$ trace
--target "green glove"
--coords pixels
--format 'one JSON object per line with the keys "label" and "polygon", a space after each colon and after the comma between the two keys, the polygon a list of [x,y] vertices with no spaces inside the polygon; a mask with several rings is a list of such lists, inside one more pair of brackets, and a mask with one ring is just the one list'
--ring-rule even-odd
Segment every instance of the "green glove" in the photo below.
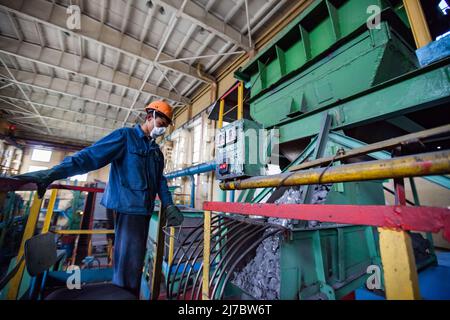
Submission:
{"label": "green glove", "polygon": [[178,208],[174,205],[170,205],[165,208],[166,220],[166,222],[168,227],[181,225],[184,219],[183,215]]}
{"label": "green glove", "polygon": [[14,176],[14,178],[29,182],[36,183],[38,188],[37,193],[38,191],[38,197],[41,198],[44,196],[46,189],[53,181],[57,179],[57,177],[55,177],[55,172],[51,169],[47,169],[49,170],[44,170],[32,172],[24,174]]}

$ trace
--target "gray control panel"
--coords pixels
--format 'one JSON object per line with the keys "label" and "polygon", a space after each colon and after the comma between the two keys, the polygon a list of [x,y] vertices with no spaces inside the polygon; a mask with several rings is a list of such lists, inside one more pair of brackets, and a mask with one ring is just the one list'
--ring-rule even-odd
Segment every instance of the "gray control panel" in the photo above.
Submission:
{"label": "gray control panel", "polygon": [[265,153],[264,155],[265,130],[257,123],[253,121],[242,119],[227,125],[218,131],[216,138],[216,177],[220,180],[227,180],[244,177],[263,175],[265,172]]}

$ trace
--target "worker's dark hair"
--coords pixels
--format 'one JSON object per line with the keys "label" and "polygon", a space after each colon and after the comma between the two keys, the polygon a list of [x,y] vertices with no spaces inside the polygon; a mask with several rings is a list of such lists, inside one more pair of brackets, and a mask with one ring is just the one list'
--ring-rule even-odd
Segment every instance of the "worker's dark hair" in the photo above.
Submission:
{"label": "worker's dark hair", "polygon": [[167,116],[162,113],[155,110],[149,109],[147,109],[147,118],[148,120],[148,116],[153,116],[153,112],[155,112],[155,116],[157,117],[166,119],[169,122],[167,123],[171,123],[171,121]]}

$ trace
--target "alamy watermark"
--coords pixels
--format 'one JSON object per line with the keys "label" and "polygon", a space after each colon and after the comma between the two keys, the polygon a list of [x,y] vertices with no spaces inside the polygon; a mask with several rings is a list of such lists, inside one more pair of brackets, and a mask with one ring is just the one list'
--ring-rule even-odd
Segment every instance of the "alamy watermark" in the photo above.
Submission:
{"label": "alamy watermark", "polygon": [[225,162],[232,165],[263,165],[268,164],[279,165],[280,152],[279,145],[279,129],[270,130],[249,128],[242,132],[236,132],[236,130],[219,131],[209,130],[207,134],[215,135],[215,146],[217,150],[216,159],[219,163]]}
{"label": "alamy watermark", "polygon": [[381,268],[377,265],[371,265],[367,267],[366,273],[370,275],[366,281],[366,285],[367,289],[372,290],[380,290],[381,288]]}
{"label": "alamy watermark", "polygon": [[81,28],[81,10],[79,6],[77,5],[70,5],[69,7],[68,5],[66,12],[68,16],[66,21],[66,25],[69,30],[80,30]]}
{"label": "alamy watermark", "polygon": [[368,7],[366,12],[370,15],[368,19],[367,20],[367,25],[368,29],[372,30],[375,29],[381,29],[381,8],[376,5],[372,5]]}
{"label": "alamy watermark", "polygon": [[81,288],[81,271],[79,266],[75,265],[69,265],[66,270],[66,273],[70,274],[66,281],[66,287],[70,290],[76,289],[80,290]]}

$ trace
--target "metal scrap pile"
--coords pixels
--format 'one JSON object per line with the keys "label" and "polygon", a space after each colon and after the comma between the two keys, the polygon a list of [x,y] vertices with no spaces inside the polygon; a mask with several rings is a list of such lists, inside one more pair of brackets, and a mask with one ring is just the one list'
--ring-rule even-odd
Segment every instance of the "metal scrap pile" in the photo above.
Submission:
{"label": "metal scrap pile", "polygon": [[240,272],[236,272],[232,282],[246,292],[256,299],[261,300],[272,300],[279,299],[280,289],[280,253],[279,246],[280,238],[277,236],[266,238],[256,250],[256,255]]}
{"label": "metal scrap pile", "polygon": [[[260,300],[276,300],[280,298],[280,240],[280,235],[276,235],[266,239],[257,247],[255,257],[241,270],[234,273],[233,283],[254,298]],[[306,187],[290,188],[274,203],[278,204],[299,204],[303,203],[306,192]],[[315,185],[311,203],[316,204],[324,204],[328,193],[331,189],[331,185]],[[268,218],[267,223],[281,225],[287,228],[293,228],[294,224],[291,219]],[[309,227],[319,226],[320,222],[310,221]],[[265,231],[270,233],[270,230]]]}

